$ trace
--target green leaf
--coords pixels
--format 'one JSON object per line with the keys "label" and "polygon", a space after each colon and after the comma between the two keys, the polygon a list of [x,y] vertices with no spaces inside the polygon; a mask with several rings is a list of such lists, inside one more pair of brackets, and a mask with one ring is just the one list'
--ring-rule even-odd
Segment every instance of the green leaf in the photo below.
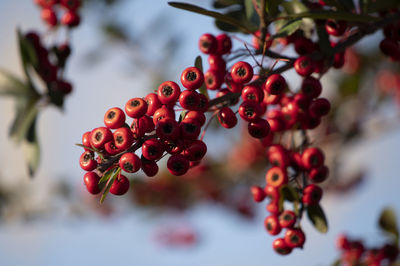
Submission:
{"label": "green leaf", "polygon": [[397,221],[395,213],[393,209],[391,208],[385,208],[382,212],[378,221],[379,227],[386,232],[392,234],[395,238],[397,243],[399,240],[399,233],[397,225]]}
{"label": "green leaf", "polygon": [[326,217],[323,210],[320,205],[309,205],[311,206],[307,206],[307,214],[309,219],[314,226],[318,231],[322,233],[326,233],[328,230],[328,226]]}
{"label": "green leaf", "polygon": [[25,159],[28,168],[29,176],[32,177],[34,176],[38,168],[40,159],[40,148],[36,132],[36,118],[32,123],[30,128],[29,129],[25,140],[23,141],[22,146],[24,151]]}
{"label": "green leaf", "polygon": [[12,74],[6,71],[7,70],[0,69],[0,96],[4,96],[23,97],[29,97],[29,95],[32,91],[31,87],[23,82],[23,81]]}
{"label": "green leaf", "polygon": [[121,170],[121,168],[118,168],[118,170],[114,170],[111,178],[109,178],[109,181],[106,187],[106,188],[103,193],[100,200],[100,203],[103,203],[113,183],[119,174]]}
{"label": "green leaf", "polygon": [[16,116],[14,120],[10,129],[9,134],[12,139],[18,143],[20,143],[23,139],[27,137],[29,130],[34,122],[39,111],[37,106],[38,98],[31,98],[27,99],[23,98],[18,98],[16,104]]}
{"label": "green leaf", "polygon": [[107,183],[107,181],[108,181],[115,170],[115,168],[114,168],[112,169],[111,169],[103,174],[102,178],[100,179],[98,183],[100,190],[102,190]]}
{"label": "green leaf", "polygon": [[253,4],[253,0],[244,0],[245,13],[248,20],[249,18],[249,21],[256,12],[255,11],[255,9]]}
{"label": "green leaf", "polygon": [[295,32],[298,28],[299,29],[302,23],[302,19],[300,18],[295,18],[297,19],[290,20],[279,29],[272,37],[273,38],[280,38],[288,36]]}
{"label": "green leaf", "polygon": [[340,266],[341,264],[341,260],[340,259],[336,259],[332,264],[332,266]]}
{"label": "green leaf", "polygon": [[234,5],[240,5],[242,2],[242,0],[215,0],[213,4],[213,7],[216,8],[224,8]]}
{"label": "green leaf", "polygon": [[35,48],[31,42],[25,38],[25,34],[24,36],[18,28],[17,32],[19,47],[22,63],[25,74],[28,79],[28,80],[31,85],[31,78],[28,69],[29,65],[30,66],[37,68],[38,64],[38,60]]}
{"label": "green leaf", "polygon": [[[203,67],[202,60],[201,56],[197,56],[195,60],[195,64],[193,65],[199,69],[204,73]],[[205,83],[205,81],[199,89],[199,92],[207,97],[208,100],[209,98],[208,91],[206,87]]]}
{"label": "green leaf", "polygon": [[255,30],[250,29],[246,27],[239,21],[229,16],[213,11],[207,10],[203,8],[191,4],[176,2],[168,2],[169,5],[173,7],[185,10],[204,15],[217,19],[228,24],[230,24],[236,27],[242,31],[247,33],[251,33]]}
{"label": "green leaf", "polygon": [[287,14],[293,14],[305,12],[309,11],[309,10],[303,3],[298,0],[292,0],[294,1],[286,2],[282,2],[282,5]]}
{"label": "green leaf", "polygon": [[317,12],[312,11],[293,14],[289,14],[285,17],[284,17],[280,19],[301,18],[323,19],[333,19],[346,21],[363,22],[367,23],[368,22],[373,22],[379,20],[379,18],[370,16],[368,15],[362,15],[344,12],[337,12],[331,11],[321,10]]}
{"label": "green leaf", "polygon": [[282,199],[283,198],[288,201],[292,202],[297,201],[299,201],[299,196],[296,190],[293,186],[287,185],[280,187],[280,195],[282,195]]}
{"label": "green leaf", "polygon": [[185,110],[180,113],[179,122],[178,120],[179,123],[183,120],[186,115],[188,111],[189,110]]}
{"label": "green leaf", "polygon": [[268,14],[270,18],[276,17],[279,11],[278,7],[282,2],[282,0],[261,0],[266,2],[265,8],[266,6],[266,11]]}

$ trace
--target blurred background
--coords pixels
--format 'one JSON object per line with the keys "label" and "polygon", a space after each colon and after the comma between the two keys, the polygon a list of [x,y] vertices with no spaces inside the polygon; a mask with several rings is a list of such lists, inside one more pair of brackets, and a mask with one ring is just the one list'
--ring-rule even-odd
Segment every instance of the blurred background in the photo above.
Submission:
{"label": "blurred background", "polygon": [[[239,128],[231,131],[213,126],[206,134],[205,141],[209,148],[206,163],[194,172],[182,178],[173,178],[162,172],[156,177],[148,179],[132,175],[132,189],[123,197],[109,196],[104,204],[99,204],[99,198],[87,193],[83,183],[83,171],[79,166],[79,159],[82,149],[74,145],[81,142],[82,133],[102,125],[104,112],[114,106],[123,107],[129,98],[143,96],[152,91],[164,80],[178,80],[183,69],[194,64],[194,60],[200,53],[197,46],[199,36],[206,32],[217,34],[221,32],[212,19],[172,8],[163,0],[146,1],[142,0],[87,1],[81,11],[82,23],[71,35],[72,55],[65,74],[74,86],[74,91],[66,99],[63,111],[51,106],[41,111],[38,120],[38,133],[41,150],[40,166],[34,178],[29,178],[25,165],[23,147],[15,145],[8,137],[8,131],[14,115],[14,98],[0,98],[0,166],[0,265],[110,265],[231,265],[330,265],[338,255],[334,242],[338,233],[347,233],[353,237],[361,237],[372,245],[384,242],[376,226],[377,217],[384,206],[391,206],[400,214],[399,176],[400,168],[399,159],[400,137],[399,108],[400,68],[378,54],[378,44],[382,37],[381,33],[368,37],[346,54],[347,63],[344,69],[331,71],[321,79],[325,96],[331,99],[335,107],[333,113],[311,137],[327,153],[332,171],[322,203],[329,222],[329,232],[325,235],[318,233],[305,218],[302,223],[308,239],[303,250],[296,250],[288,257],[278,256],[271,248],[273,239],[264,229],[263,221],[266,215],[265,203],[257,204],[252,201],[249,191],[251,185],[264,185],[265,165],[260,157],[263,152]],[[34,29],[46,35],[46,26],[41,22],[39,10],[31,0],[1,0],[0,5],[0,68],[19,76],[23,75],[17,45],[16,28],[24,32]],[[298,86],[300,79],[289,71],[285,76],[292,87]],[[213,8],[212,0],[188,1],[207,8]],[[67,34],[61,32],[51,37],[62,41]],[[234,49],[244,48],[242,42],[234,41]],[[233,33],[238,38],[251,41],[249,36]]]}

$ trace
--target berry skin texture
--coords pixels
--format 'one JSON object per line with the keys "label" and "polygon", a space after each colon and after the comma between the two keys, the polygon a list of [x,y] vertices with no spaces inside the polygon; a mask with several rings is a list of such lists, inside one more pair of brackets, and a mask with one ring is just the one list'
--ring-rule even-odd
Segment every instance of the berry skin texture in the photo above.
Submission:
{"label": "berry skin texture", "polygon": [[181,137],[185,140],[193,140],[197,139],[200,134],[200,130],[201,130],[200,126],[196,120],[192,119],[186,119],[182,121],[179,126],[180,130]]}
{"label": "berry skin texture", "polygon": [[319,186],[312,184],[310,184],[304,188],[303,194],[302,201],[305,205],[317,205],[321,199],[322,197],[323,192],[321,188]]}
{"label": "berry skin texture", "polygon": [[199,94],[199,103],[197,107],[197,111],[204,112],[206,112],[208,109],[209,105],[209,101],[207,97],[203,94]]}
{"label": "berry skin texture", "polygon": [[133,144],[134,140],[133,134],[131,130],[129,128],[125,127],[121,127],[114,131],[113,135],[114,143],[117,148],[121,150],[125,150],[129,148]]}
{"label": "berry skin texture", "polygon": [[154,113],[153,118],[153,122],[155,126],[161,119],[162,119],[167,117],[175,119],[175,111],[171,108],[165,107],[167,106],[162,106],[161,108],[157,109]]}
{"label": "berry skin texture", "polygon": [[115,145],[114,141],[109,141],[111,142],[107,142],[104,146],[105,150],[108,154],[112,156],[113,155],[115,155],[123,151],[122,149],[118,149]]}
{"label": "berry skin texture", "polygon": [[327,99],[323,98],[319,98],[312,101],[309,107],[309,113],[312,117],[316,117],[318,118],[324,116],[328,114],[331,108],[330,102]]}
{"label": "berry skin texture", "polygon": [[156,110],[160,108],[162,104],[160,100],[159,99],[158,95],[154,93],[149,93],[144,99],[146,102],[148,106],[146,113],[146,115],[151,116],[153,116]]}
{"label": "berry skin texture", "polygon": [[263,101],[264,97],[264,93],[262,89],[260,87],[252,85],[248,85],[244,87],[241,93],[241,97],[243,100],[244,101],[254,101],[258,103],[260,103]]}
{"label": "berry skin texture", "polygon": [[305,55],[309,54],[313,52],[315,48],[315,44],[310,39],[303,37],[298,37],[294,42],[294,47],[296,52],[300,55]]}
{"label": "berry skin texture", "polygon": [[217,39],[212,35],[212,34],[206,33],[202,35],[201,34],[199,41],[199,49],[202,53],[207,54],[212,54],[216,52],[218,47]]}
{"label": "berry skin texture", "polygon": [[179,102],[182,107],[183,108],[187,110],[197,110],[200,102],[200,98],[199,96],[200,94],[193,90],[186,90],[182,92],[179,97]]}
{"label": "berry skin texture", "polygon": [[119,164],[120,168],[126,172],[130,173],[134,173],[138,171],[141,167],[141,161],[139,157],[136,154],[129,152],[124,154],[120,157]]}
{"label": "berry skin texture", "polygon": [[185,174],[189,169],[190,164],[188,159],[186,159],[183,155],[177,154],[173,155],[171,155],[167,162],[167,167],[171,174],[176,176],[180,176]]}
{"label": "berry skin texture", "polygon": [[181,77],[181,82],[183,86],[189,90],[195,90],[201,87],[204,82],[204,75],[201,70],[196,67],[188,67],[182,72]]}
{"label": "berry skin texture", "polygon": [[315,98],[319,96],[321,94],[322,90],[322,86],[319,80],[312,77],[306,77],[303,81],[301,87],[303,94],[310,98]]}
{"label": "berry skin texture", "polygon": [[285,234],[284,239],[287,245],[292,248],[301,247],[304,245],[305,239],[305,235],[301,229],[288,229]]}
{"label": "berry skin texture", "polygon": [[163,140],[174,140],[180,137],[180,132],[178,122],[177,123],[174,119],[167,117],[158,121],[157,125],[156,126],[156,133],[159,138]]}
{"label": "berry skin texture", "polygon": [[216,36],[217,44],[217,48],[216,52],[218,55],[229,54],[232,48],[232,42],[230,37],[226,34],[220,34]]}
{"label": "berry skin texture", "polygon": [[146,102],[146,101],[141,98],[132,98],[126,103],[125,107],[125,111],[128,116],[132,118],[139,118],[146,114],[148,106]]}
{"label": "berry skin texture", "polygon": [[188,160],[192,162],[196,161],[200,161],[205,155],[207,151],[207,146],[203,141],[199,140],[194,140],[190,145],[184,149],[182,155],[184,155]]}
{"label": "berry skin texture", "polygon": [[[89,131],[85,132],[82,136],[82,145],[84,145],[86,147],[91,148],[90,140],[90,136],[91,132]],[[89,150],[85,148],[85,152],[87,150]]]}
{"label": "berry skin texture", "polygon": [[87,172],[84,176],[84,183],[89,193],[95,195],[99,193],[100,193],[100,189],[98,185],[100,178],[95,172]]}
{"label": "berry skin texture", "polygon": [[145,141],[142,146],[142,154],[145,159],[150,160],[157,160],[161,158],[163,154],[164,150],[162,143],[159,140],[155,139],[149,139]]}
{"label": "berry skin texture", "polygon": [[217,70],[210,69],[204,74],[205,82],[206,86],[208,90],[219,90],[224,80],[222,79],[224,78],[223,73],[222,73]]}
{"label": "berry skin texture", "polygon": [[90,142],[91,146],[97,149],[103,149],[105,144],[113,139],[113,135],[111,131],[108,128],[104,127],[99,127],[94,129],[93,129],[90,134]]}
{"label": "berry skin texture", "polygon": [[127,177],[121,174],[119,174],[111,186],[110,190],[109,190],[112,194],[120,196],[120,195],[124,195],[129,189],[130,185],[130,183]]}
{"label": "berry skin texture", "polygon": [[255,202],[261,202],[265,199],[266,195],[264,191],[261,187],[257,186],[252,186],[251,189],[251,193]]}
{"label": "berry skin texture", "polygon": [[97,162],[98,161],[94,160],[94,156],[93,152],[89,151],[85,151],[80,157],[80,160],[79,160],[81,168],[86,171],[90,171],[94,170],[97,166]]}
{"label": "berry skin texture", "polygon": [[273,74],[268,77],[263,86],[264,86],[264,90],[270,95],[280,95],[284,92],[287,87],[287,84],[285,79],[282,75],[278,74]]}
{"label": "berry skin texture", "polygon": [[319,183],[324,182],[327,178],[329,174],[329,170],[328,167],[323,165],[317,168],[312,168],[309,172],[309,179],[314,183]]}
{"label": "berry skin texture", "polygon": [[296,214],[292,211],[288,210],[284,210],[279,216],[279,225],[283,228],[291,228],[295,225],[296,221]]}
{"label": "berry skin texture", "polygon": [[282,238],[278,238],[273,241],[273,248],[278,254],[283,255],[287,255],[291,253],[292,252],[292,248],[288,246],[284,239]]}
{"label": "berry skin texture", "polygon": [[271,167],[267,172],[266,176],[266,180],[267,184],[272,186],[278,188],[288,183],[288,177],[286,171],[279,167]]}
{"label": "berry skin texture", "polygon": [[184,119],[182,120],[188,119],[192,119],[196,120],[199,124],[201,126],[203,126],[205,124],[206,120],[206,118],[203,112],[197,111],[190,111],[186,113]]}
{"label": "berry skin texture", "polygon": [[256,102],[252,101],[244,101],[239,107],[239,114],[242,119],[249,122],[257,120],[262,114],[262,110],[260,104]]}
{"label": "berry skin texture", "polygon": [[248,126],[248,131],[250,135],[254,138],[260,139],[264,138],[269,135],[270,131],[270,126],[267,120],[260,118],[256,120],[249,123]]}
{"label": "berry skin texture", "polygon": [[295,70],[299,75],[304,76],[308,76],[312,74],[314,70],[314,63],[310,57],[306,56],[301,56],[295,60],[294,66]]}
{"label": "berry skin texture", "polygon": [[122,109],[118,108],[119,107],[115,107],[110,109],[105,113],[104,120],[104,122],[105,126],[111,129],[116,129],[123,126],[125,123],[125,114]]}
{"label": "berry skin texture", "polygon": [[250,82],[253,77],[253,69],[251,65],[246,62],[242,61],[239,61],[232,66],[230,73],[233,81],[237,83],[244,84]]}
{"label": "berry skin texture", "polygon": [[181,92],[179,85],[172,81],[164,81],[158,88],[158,98],[162,104],[167,105],[174,105],[177,100],[178,99]]}
{"label": "berry skin texture", "polygon": [[222,108],[221,108],[218,114],[218,119],[221,125],[225,128],[229,129],[235,127],[238,121],[235,114],[230,107],[224,107]]}
{"label": "berry skin texture", "polygon": [[290,165],[290,158],[288,152],[282,145],[278,144],[273,144],[275,145],[272,145],[268,148],[267,157],[269,161],[272,166],[277,166],[283,169],[284,169]]}
{"label": "berry skin texture", "polygon": [[302,156],[302,164],[305,169],[309,169],[316,168],[323,165],[324,161],[324,156],[323,152],[320,149],[312,147],[311,148],[307,148],[307,149],[303,151]]}
{"label": "berry skin texture", "polygon": [[208,61],[210,69],[211,70],[217,71],[218,73],[225,74],[226,68],[226,63],[224,59],[219,55],[211,55],[208,57]]}
{"label": "berry skin texture", "polygon": [[279,222],[278,217],[279,216],[273,215],[266,217],[264,221],[264,225],[267,231],[270,235],[278,235],[281,231],[282,227],[281,229]]}
{"label": "berry skin texture", "polygon": [[141,168],[144,173],[149,177],[153,177],[154,176],[158,173],[159,169],[159,168],[156,162],[154,161],[148,161],[150,160],[143,161],[142,159],[142,163]]}

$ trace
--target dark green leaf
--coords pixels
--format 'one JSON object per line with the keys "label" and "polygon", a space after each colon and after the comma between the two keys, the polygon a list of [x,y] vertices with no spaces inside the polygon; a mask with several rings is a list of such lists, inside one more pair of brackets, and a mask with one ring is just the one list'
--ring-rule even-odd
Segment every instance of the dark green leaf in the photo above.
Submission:
{"label": "dark green leaf", "polygon": [[25,38],[25,34],[24,36],[18,28],[17,32],[19,47],[22,63],[25,74],[28,79],[29,83],[32,83],[28,68],[30,66],[37,68],[38,64],[38,60],[37,55],[35,49],[33,45],[30,41]]}
{"label": "dark green leaf", "polygon": [[285,185],[280,188],[280,192],[283,198],[288,201],[292,202],[297,201],[299,201],[299,197],[297,192],[295,188],[289,185]]}
{"label": "dark green leaf", "polygon": [[266,11],[271,18],[276,17],[279,11],[278,6],[284,1],[280,0],[263,0],[261,1],[266,1]]}
{"label": "dark green leaf", "polygon": [[56,106],[62,108],[64,103],[65,95],[67,95],[53,86],[55,85],[49,85],[48,90],[48,95],[50,99],[50,102]]}
{"label": "dark green leaf", "polygon": [[179,122],[178,120],[179,123],[183,120],[186,115],[188,111],[189,110],[185,110],[180,113]]}
{"label": "dark green leaf", "polygon": [[281,19],[300,18],[325,19],[333,19],[346,21],[363,22],[367,23],[368,22],[373,22],[379,20],[379,18],[370,16],[368,15],[362,15],[350,13],[342,12],[326,11],[319,10],[321,11],[315,12],[311,11],[294,14],[290,14],[285,17]]}
{"label": "dark green leaf", "polygon": [[340,82],[339,87],[339,91],[342,97],[347,97],[356,95],[359,91],[360,87],[361,78],[360,74],[356,74],[347,76]]}
{"label": "dark green leaf", "polygon": [[397,225],[397,221],[395,213],[393,209],[389,208],[385,208],[382,212],[378,221],[380,228],[388,233],[392,234],[396,239],[397,242],[399,238],[399,233]]}
{"label": "dark green leaf", "polygon": [[109,178],[109,181],[106,187],[106,188],[103,193],[100,200],[100,203],[103,203],[113,183],[119,174],[121,170],[121,168],[117,168],[119,169],[115,171],[114,170],[112,176],[113,177]]}
{"label": "dark green leaf", "polygon": [[38,113],[37,103],[38,99],[36,98],[24,99],[26,98],[18,98],[16,104],[16,116],[13,122],[9,132],[10,137],[14,139],[19,144],[28,134],[29,130],[34,122]]}
{"label": "dark green leaf", "polygon": [[214,8],[224,8],[234,5],[240,5],[242,2],[242,0],[215,0],[213,4]]}
{"label": "dark green leaf", "polygon": [[107,181],[108,181],[115,170],[115,168],[112,169],[104,173],[102,177],[99,181],[98,184],[101,191],[107,183]]}
{"label": "dark green leaf", "polygon": [[32,177],[34,176],[38,168],[40,159],[40,148],[36,132],[36,118],[32,123],[29,129],[25,140],[24,141],[22,146],[24,151],[25,159],[28,168],[29,176]]}
{"label": "dark green leaf", "polygon": [[282,5],[287,14],[292,15],[290,14],[295,14],[299,13],[306,12],[309,10],[303,3],[298,0],[292,0],[294,1],[286,2],[282,2]]}
{"label": "dark green leaf", "polygon": [[205,9],[191,4],[176,2],[169,2],[167,3],[173,7],[185,10],[204,15],[212,17],[221,21],[227,23],[236,27],[242,31],[248,33],[250,33],[254,31],[244,26],[241,22],[236,20],[229,16],[216,12],[208,10]]}
{"label": "dark green leaf", "polygon": [[[197,56],[195,60],[195,67],[196,67],[202,71],[204,73],[203,67],[202,60],[201,56]],[[204,95],[208,98],[209,98],[208,92],[206,87],[205,83],[205,81],[199,89],[199,92]]]}
{"label": "dark green leaf", "polygon": [[307,206],[307,214],[309,219],[314,226],[318,231],[322,233],[326,233],[328,230],[328,226],[326,217],[323,210],[320,205],[309,205],[311,206]]}
{"label": "dark green leaf", "polygon": [[302,19],[301,18],[297,18],[289,21],[278,30],[272,37],[273,38],[280,38],[288,36],[295,32],[298,28],[299,29],[302,23]]}
{"label": "dark green leaf", "polygon": [[256,12],[255,11],[255,9],[253,4],[253,0],[244,0],[245,13],[248,20],[249,18],[249,21]]}
{"label": "dark green leaf", "polygon": [[31,92],[31,88],[27,85],[21,80],[12,74],[4,70],[0,69],[0,77],[4,78],[4,82],[1,82],[0,89],[0,96],[5,96],[24,97],[28,97]]}

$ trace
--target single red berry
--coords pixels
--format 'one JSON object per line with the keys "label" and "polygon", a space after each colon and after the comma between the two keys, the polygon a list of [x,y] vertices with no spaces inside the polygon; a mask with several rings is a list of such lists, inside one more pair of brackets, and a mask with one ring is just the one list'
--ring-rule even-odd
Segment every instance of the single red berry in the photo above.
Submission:
{"label": "single red berry", "polygon": [[226,70],[226,63],[224,59],[219,55],[211,55],[208,57],[208,61],[210,68],[210,70],[213,70],[221,74],[225,74]]}
{"label": "single red berry", "polygon": [[232,46],[232,42],[230,37],[226,34],[220,34],[216,36],[217,44],[217,48],[216,53],[220,55],[230,53]]}
{"label": "single red berry", "polygon": [[309,114],[309,112],[305,114],[305,115],[302,119],[302,126],[301,124],[302,129],[310,129],[308,130],[314,129],[319,126],[321,122],[321,118],[317,117],[314,117]]}
{"label": "single red berry", "polygon": [[400,47],[399,43],[395,40],[390,38],[386,38],[381,41],[379,46],[382,53],[388,56],[397,59],[395,58],[399,58],[400,52]]}
{"label": "single red berry", "polygon": [[111,129],[116,129],[123,126],[125,123],[125,114],[122,109],[118,108],[119,107],[115,107],[110,109],[105,113],[104,119],[104,123],[106,126],[107,127]]}
{"label": "single red berry", "polygon": [[85,151],[80,157],[80,160],[79,160],[81,168],[86,171],[90,171],[94,170],[97,166],[97,162],[98,161],[94,160],[94,156],[93,152],[89,151]]}
{"label": "single red berry", "polygon": [[47,23],[49,26],[53,27],[57,25],[58,23],[57,15],[56,14],[54,10],[50,7],[51,8],[46,8],[42,9],[41,13],[41,17],[43,21]]}
{"label": "single red berry", "polygon": [[218,119],[221,125],[226,128],[233,128],[237,123],[238,122],[235,114],[230,107],[224,107],[220,109],[218,113]]}
{"label": "single red berry", "polygon": [[241,93],[241,98],[242,96],[243,101],[255,101],[259,103],[260,103],[263,101],[264,97],[264,93],[262,89],[258,86],[252,85],[248,85],[244,87]]}
{"label": "single red berry", "polygon": [[104,147],[105,149],[108,154],[112,156],[113,155],[115,155],[123,151],[123,149],[120,149],[116,147],[114,141],[110,141],[108,142],[104,145]]}
{"label": "single red berry", "polygon": [[176,176],[180,176],[186,173],[189,169],[189,160],[182,155],[178,154],[174,154],[176,155],[171,155],[167,162],[167,167],[171,174]]}
{"label": "single red berry", "polygon": [[306,56],[301,56],[295,60],[294,66],[295,70],[299,75],[304,76],[308,76],[312,74],[314,70],[314,63],[310,57]]}
{"label": "single red berry", "polygon": [[296,93],[296,94],[293,98],[293,102],[303,111],[307,111],[311,102],[311,100],[308,96],[303,93]]}
{"label": "single red berry", "polygon": [[156,110],[160,108],[162,104],[157,95],[158,94],[153,93],[149,93],[144,99],[146,102],[148,107],[146,113],[146,115],[151,116],[153,116]]}
{"label": "single red berry", "polygon": [[179,102],[182,107],[183,108],[187,110],[197,110],[200,100],[199,94],[200,96],[200,94],[195,91],[191,90],[186,90],[181,93],[179,98]]}
{"label": "single red berry", "polygon": [[319,186],[312,184],[305,186],[303,193],[302,202],[306,205],[317,205],[321,199],[322,197],[323,192],[321,188]]}
{"label": "single red berry", "polygon": [[184,148],[184,141],[180,139],[177,139],[173,140],[165,140],[164,139],[163,144],[165,151],[169,153],[170,154],[178,154],[182,152]]}
{"label": "single red berry", "polygon": [[281,210],[279,206],[279,202],[275,200],[271,201],[266,207],[266,210],[270,213],[274,215],[279,215],[281,212]]}
{"label": "single red berry", "polygon": [[256,120],[248,123],[248,131],[251,136],[255,138],[261,139],[267,136],[269,136],[268,135],[270,131],[270,126],[267,120],[260,118]]}
{"label": "single red berry", "polygon": [[205,125],[206,119],[204,112],[196,111],[190,111],[186,113],[183,120],[188,119],[192,119],[196,120],[199,124],[201,126]]}
{"label": "single red berry", "polygon": [[262,110],[260,104],[256,102],[252,101],[244,101],[239,107],[239,114],[242,119],[249,122],[252,121],[257,120],[262,114]]}
{"label": "single red berry", "polygon": [[146,114],[148,105],[147,105],[146,101],[141,98],[132,98],[126,103],[125,107],[125,111],[128,116],[132,118],[137,118],[141,117]]}
{"label": "single red berry", "polygon": [[119,149],[124,150],[125,150],[132,146],[134,139],[132,131],[128,128],[126,127],[122,127],[117,129],[113,132],[114,145]]}
{"label": "single red berry", "polygon": [[266,90],[267,91],[269,95],[280,95],[286,90],[287,86],[287,85],[286,81],[282,75],[278,74],[273,74],[268,77],[263,86],[264,86],[264,90]]}
{"label": "single red berry", "polygon": [[277,166],[283,169],[284,169],[290,165],[290,157],[288,152],[282,145],[278,144],[274,144],[269,147],[267,153],[267,157],[269,161],[272,166]]}
{"label": "single red berry", "polygon": [[172,140],[176,139],[180,137],[180,131],[178,122],[174,119],[167,117],[158,121],[158,122],[156,126],[156,133],[159,138],[163,140]]}
{"label": "single red berry", "polygon": [[277,235],[281,232],[281,228],[279,223],[278,216],[274,215],[273,215],[266,217],[264,221],[264,225],[267,231],[270,235]]}
{"label": "single red berry", "polygon": [[347,27],[347,23],[344,21],[339,21],[331,19],[328,19],[325,24],[325,28],[328,34],[334,36],[342,36],[346,30]]}
{"label": "single red berry", "polygon": [[196,67],[188,67],[182,72],[181,77],[181,82],[183,86],[189,90],[195,90],[201,87],[204,82],[204,76],[201,70]]}
{"label": "single red berry", "polygon": [[219,72],[216,70],[211,69],[204,73],[205,84],[208,90],[216,90],[220,89],[221,86],[224,81],[224,73]]}
{"label": "single red berry", "polygon": [[264,191],[261,187],[257,186],[252,186],[251,189],[251,193],[255,202],[261,202],[265,199],[266,195]]}
{"label": "single red berry", "polygon": [[100,193],[100,189],[98,184],[100,180],[100,177],[94,172],[87,172],[84,176],[84,183],[89,193],[90,193],[94,195]]}
{"label": "single red berry", "polygon": [[347,250],[350,248],[350,243],[348,239],[345,234],[341,234],[337,237],[336,242],[336,246],[338,249]]}
{"label": "single red berry", "polygon": [[244,87],[242,83],[235,82],[232,77],[231,73],[226,73],[225,78],[225,83],[230,91],[234,93],[240,93]]}
{"label": "single red berry", "polygon": [[81,3],[81,1],[79,0],[59,0],[61,6],[62,6],[69,10],[76,10],[80,7]]}
{"label": "single red berry", "polygon": [[217,40],[212,34],[206,33],[202,35],[201,34],[199,41],[199,48],[202,53],[207,54],[212,54],[216,52],[218,47],[217,46]]}
{"label": "single red berry", "polygon": [[286,171],[279,167],[272,167],[267,171],[266,178],[266,182],[267,184],[278,188],[288,183],[288,177]]}
{"label": "single red berry", "polygon": [[285,118],[283,114],[280,110],[276,109],[275,110],[271,110],[267,112],[267,120],[270,126],[272,132],[279,132],[284,130],[285,128]]}
{"label": "single red berry", "polygon": [[266,196],[271,198],[272,200],[277,202],[278,201],[280,197],[280,193],[278,188],[269,184],[267,184],[264,189],[265,194]]}
{"label": "single red berry", "polygon": [[301,229],[297,229],[288,229],[285,234],[284,239],[287,245],[292,248],[301,247],[304,245],[305,239],[305,235]]}
{"label": "single red berry", "polygon": [[99,127],[94,129],[93,129],[90,134],[90,141],[89,139],[92,148],[93,147],[97,149],[103,149],[105,144],[113,139],[113,135],[111,131],[108,128],[104,127]]}
{"label": "single red berry", "polygon": [[190,161],[200,161],[205,155],[207,151],[207,146],[203,141],[199,140],[194,140],[192,143],[183,150],[182,155],[183,155]]}
{"label": "single red berry", "polygon": [[115,195],[124,195],[129,189],[130,183],[127,177],[121,174],[119,174],[112,184],[110,189],[109,192]]}
{"label": "single red berry", "polygon": [[240,62],[236,62],[232,67],[230,73],[233,81],[237,83],[244,84],[248,83],[253,77],[253,69],[251,65],[246,62],[242,61],[238,61]]}
{"label": "single red berry", "polygon": [[65,12],[61,18],[61,24],[65,25],[71,28],[78,26],[80,23],[80,17],[75,11],[69,10],[66,12]]}
{"label": "single red berry", "polygon": [[53,7],[56,3],[57,5],[58,0],[35,0],[35,3],[40,6],[44,8],[48,8]]}
{"label": "single red berry", "polygon": [[126,172],[130,173],[134,173],[138,171],[141,167],[141,161],[139,157],[134,153],[130,152],[127,152],[120,157],[119,164],[120,168]]}
{"label": "single red berry", "polygon": [[[260,50],[260,43],[261,37],[261,33],[258,29],[253,35],[252,42],[253,47],[257,50]],[[264,46],[265,49],[269,49],[272,44],[272,40],[270,39],[270,35],[268,32],[265,37]]]}
{"label": "single red berry", "polygon": [[304,150],[302,154],[302,163],[305,169],[317,168],[318,167],[324,164],[324,155],[322,151],[320,149],[316,148],[308,148]]}
{"label": "single red berry", "polygon": [[161,158],[163,154],[164,150],[162,143],[157,139],[149,139],[145,141],[142,146],[142,154],[145,159],[150,160],[157,160]]}
{"label": "single red berry", "polygon": [[68,94],[72,92],[73,88],[71,83],[67,81],[63,80],[57,80],[52,84],[53,86],[51,87],[55,90],[64,94]]}
{"label": "single red berry", "polygon": [[178,99],[181,92],[179,85],[172,81],[164,81],[158,88],[158,98],[162,104],[167,105],[174,105]]}
{"label": "single red berry", "polygon": [[209,101],[207,97],[203,94],[199,94],[199,103],[197,107],[197,111],[204,112],[206,112],[208,109],[209,105]]}
{"label": "single red berry", "polygon": [[[91,148],[90,140],[90,136],[91,132],[89,131],[85,132],[82,136],[82,145],[86,147]],[[85,148],[85,150],[89,150],[87,149]]]}
{"label": "single red berry", "polygon": [[309,39],[302,36],[297,38],[296,39],[294,42],[294,48],[296,52],[300,55],[306,55],[312,53],[315,49],[315,44]]}
{"label": "single red berry", "polygon": [[155,126],[152,118],[146,115],[142,116],[143,117],[133,119],[131,126],[131,130],[134,135],[135,140],[136,139],[145,135],[145,133],[147,133],[152,132],[155,128]]}
{"label": "single red berry", "polygon": [[164,106],[160,107],[162,108],[157,109],[154,113],[153,118],[153,122],[155,126],[158,122],[160,120],[167,117],[175,119],[175,111],[171,108]]}
{"label": "single red berry", "polygon": [[197,139],[200,133],[201,128],[197,121],[198,120],[190,119],[184,119],[179,125],[180,131],[182,139],[187,140],[193,140]]}
{"label": "single red berry", "polygon": [[303,168],[302,161],[302,157],[300,153],[296,152],[292,152],[290,158],[291,156],[291,166],[295,168],[295,169],[302,170]]}
{"label": "single red berry", "polygon": [[283,255],[287,255],[291,253],[293,249],[288,246],[283,238],[278,238],[273,241],[273,248],[278,254]]}
{"label": "single red berry", "polygon": [[144,173],[149,177],[153,177],[154,176],[158,173],[159,169],[159,168],[156,162],[152,160],[149,160],[145,159],[142,155],[141,162],[141,168]]}
{"label": "single red berry", "polygon": [[280,227],[285,228],[291,228],[295,225],[296,221],[296,214],[292,211],[288,210],[284,210],[279,216],[279,223]]}
{"label": "single red berry", "polygon": [[309,77],[304,78],[303,83],[302,81],[301,89],[304,95],[310,98],[315,98],[319,96],[321,94],[322,88],[321,84],[319,80],[314,78],[314,77],[309,76]]}
{"label": "single red berry", "polygon": [[329,174],[329,170],[328,167],[323,165],[317,168],[314,168],[310,169],[309,173],[309,177],[312,182],[315,183],[320,183],[326,180]]}
{"label": "single red berry", "polygon": [[296,102],[292,101],[284,105],[281,109],[281,111],[285,120],[285,127],[286,129],[290,129],[301,121],[304,115],[304,113],[299,107]]}

